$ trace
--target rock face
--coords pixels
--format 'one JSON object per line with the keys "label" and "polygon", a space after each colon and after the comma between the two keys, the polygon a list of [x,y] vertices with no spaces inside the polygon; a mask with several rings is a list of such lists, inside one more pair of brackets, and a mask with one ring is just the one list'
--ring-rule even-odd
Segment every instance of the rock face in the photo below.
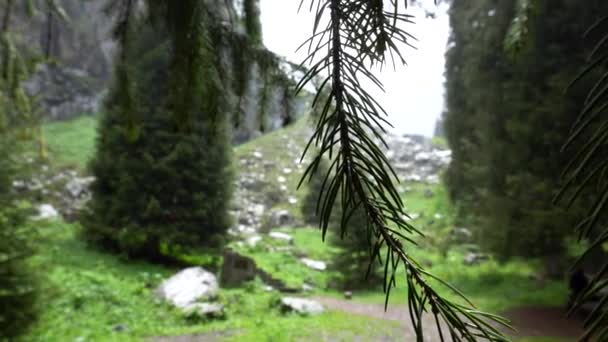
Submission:
{"label": "rock face", "polygon": [[243,256],[231,250],[227,249],[223,255],[223,262],[220,280],[221,286],[228,287],[239,286],[245,282],[254,280],[256,275],[257,268],[254,260],[248,257]]}
{"label": "rock face", "polygon": [[82,114],[92,114],[96,113],[100,110],[104,92],[104,87],[100,80],[96,80],[90,75],[86,71],[65,66],[52,66],[44,64],[38,66],[34,73],[23,85],[28,95],[37,97],[38,103],[44,110],[47,119],[54,120],[62,120],[69,119]]}
{"label": "rock face", "polygon": [[39,66],[33,75],[23,84],[28,95],[37,97],[41,110],[46,119],[67,119],[86,113],[96,113],[99,109],[105,88],[112,72],[112,60],[116,45],[111,35],[114,21],[104,13],[108,0],[89,1],[71,0],[62,0],[61,5],[69,19],[69,23],[59,19],[51,21],[51,29],[53,33],[49,42],[46,34],[40,34],[48,31],[46,11],[38,11],[32,18],[20,17],[26,11],[14,11],[17,16],[14,26],[28,49],[38,49],[43,52],[48,46],[48,52],[52,60],[57,62]]}
{"label": "rock face", "polygon": [[158,297],[169,302],[176,307],[183,309],[189,309],[195,303],[213,299],[218,295],[219,288],[216,276],[200,267],[191,267],[181,271],[161,283],[155,292]]}
{"label": "rock face", "polygon": [[283,312],[294,312],[303,315],[314,315],[324,313],[325,309],[321,303],[309,299],[290,297],[285,297],[281,299],[281,308]]}

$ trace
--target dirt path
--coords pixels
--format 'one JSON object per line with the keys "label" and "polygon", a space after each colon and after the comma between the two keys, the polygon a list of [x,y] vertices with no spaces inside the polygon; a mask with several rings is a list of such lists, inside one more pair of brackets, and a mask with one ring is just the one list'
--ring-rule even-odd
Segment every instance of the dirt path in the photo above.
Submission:
{"label": "dirt path", "polygon": [[[509,319],[517,330],[514,336],[523,337],[532,337],[539,336],[575,340],[582,333],[582,324],[580,318],[567,318],[564,308],[530,307],[523,307],[507,311],[502,315]],[[386,313],[382,304],[361,303],[356,301],[325,297],[316,297],[315,299],[331,310],[341,311],[355,315],[359,315],[401,322],[401,330],[388,332],[386,336],[378,336],[377,341],[385,342],[402,341],[416,341],[415,334],[410,322],[407,306],[403,305],[390,305]],[[220,341],[234,333],[234,331],[230,333],[224,332],[217,332],[206,334],[175,337],[162,337],[150,339],[149,342],[194,342],[207,341],[211,342]],[[440,338],[435,328],[435,323],[431,314],[422,318],[427,331],[424,337],[424,342],[439,342]],[[344,341],[337,336],[322,336],[321,341]]]}
{"label": "dirt path", "polygon": [[[582,325],[581,321],[578,317],[570,318],[566,317],[566,311],[562,308],[532,307],[524,307],[508,311],[502,315],[510,319],[517,332],[513,335],[523,337],[531,337],[536,336],[551,337],[569,339],[574,339],[580,335],[582,331]],[[359,315],[363,315],[375,318],[401,321],[406,334],[405,340],[409,340],[408,337],[414,336],[407,307],[403,305],[391,305],[385,313],[383,305],[356,302],[324,297],[317,297],[316,299],[332,310],[337,310]],[[431,316],[426,316],[424,322],[430,330],[428,336],[425,336],[425,341],[438,341],[440,340],[436,331],[434,321]]]}
{"label": "dirt path", "polygon": [[562,308],[534,307],[523,307],[507,311],[504,315],[506,318],[510,319],[518,331],[517,334],[520,336],[546,336],[560,338],[575,339],[580,336],[583,331],[582,320],[578,317],[566,317],[567,311]]}
{"label": "dirt path", "polygon": [[[411,325],[407,306],[403,305],[389,305],[388,309],[385,313],[384,305],[366,303],[362,303],[354,301],[325,297],[317,297],[313,298],[324,305],[329,309],[346,312],[358,315],[368,316],[374,318],[392,320],[402,322],[403,334],[397,341],[416,341],[416,336],[414,330]],[[424,342],[439,342],[440,338],[438,333],[435,328],[435,321],[431,315],[423,316],[423,325],[426,327],[433,327],[433,329],[428,329],[428,331],[424,336]]]}

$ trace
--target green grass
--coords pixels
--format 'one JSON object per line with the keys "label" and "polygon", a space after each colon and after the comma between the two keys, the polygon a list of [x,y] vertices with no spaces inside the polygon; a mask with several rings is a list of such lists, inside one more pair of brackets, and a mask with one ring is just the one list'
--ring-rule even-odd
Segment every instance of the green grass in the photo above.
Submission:
{"label": "green grass", "polygon": [[[152,290],[161,280],[174,273],[177,269],[128,260],[89,248],[76,237],[77,226],[58,221],[42,222],[40,228],[43,237],[39,243],[39,252],[34,261],[37,266],[45,270],[41,303],[42,315],[39,322],[24,341],[73,341],[79,339],[86,341],[141,341],[144,337],[170,335],[195,334],[216,331],[226,331],[236,334],[231,340],[268,341],[287,341],[308,336],[310,331],[341,336],[346,331],[345,339],[349,336],[368,336],[370,341],[379,332],[395,332],[395,323],[369,319],[365,317],[353,317],[343,313],[331,312],[315,317],[302,317],[295,315],[282,315],[276,306],[277,294],[263,292],[260,284],[254,283],[242,289],[223,289],[219,300],[226,305],[227,319],[207,322],[187,319],[164,303],[155,299]],[[126,327],[124,332],[112,331],[118,324]]]}
{"label": "green grass", "polygon": [[[34,261],[45,277],[41,307],[43,315],[25,341],[138,341],[151,336],[225,332],[226,340],[241,341],[269,341],[316,340],[331,337],[335,340],[375,340],[387,334],[399,341],[398,323],[333,312],[313,317],[283,316],[276,307],[277,293],[266,293],[258,281],[238,289],[222,289],[220,299],[226,306],[227,316],[225,320],[202,322],[187,319],[164,303],[156,301],[151,290],[163,279],[178,269],[139,262],[89,248],[77,237],[78,226],[57,221],[38,223],[42,238],[39,244],[39,252]],[[477,266],[463,265],[464,248],[444,251],[446,232],[453,227],[453,212],[443,185],[400,184],[407,212],[419,214],[413,222],[428,238],[418,238],[421,246],[408,249],[415,258],[432,272],[453,284],[469,296],[481,309],[496,312],[523,305],[561,305],[567,296],[564,282],[538,282],[534,276],[541,265],[534,261],[515,260],[502,264],[492,260]],[[257,265],[291,287],[300,287],[304,282],[314,286],[314,295],[342,297],[338,291],[327,289],[336,271],[320,272],[308,269],[298,259],[303,256],[329,262],[340,250],[322,241],[319,230],[310,228],[280,228],[294,237],[293,247],[266,237],[256,248],[250,248],[233,241],[230,246],[255,259]],[[276,131],[235,148],[235,163],[257,151],[277,164],[271,171],[257,165],[253,172],[264,173],[274,190],[278,176],[285,176],[290,191],[301,203],[306,189],[294,192],[303,170],[296,167],[294,160],[299,156],[285,148],[289,142],[300,145],[306,142],[306,119],[285,129]],[[83,171],[94,152],[96,120],[92,117],[84,117],[75,120],[45,125],[44,130],[53,169],[71,167]],[[380,289],[355,292],[354,301],[384,304],[384,295]],[[390,304],[394,305],[407,303],[402,282],[396,289],[392,291]],[[277,203],[275,208],[288,208],[300,219],[298,207]],[[120,333],[112,331],[116,325],[124,325],[127,329]],[[521,340],[528,342],[554,341],[534,338]],[[202,260],[211,258],[202,251],[198,258]],[[294,171],[288,175],[282,172],[284,166]],[[453,298],[447,289],[441,288],[441,292]],[[434,194],[430,198],[425,195],[428,189]]]}
{"label": "green grass", "polygon": [[52,165],[58,168],[75,168],[81,171],[85,170],[87,163],[94,156],[97,121],[96,117],[90,116],[81,116],[81,117],[68,121],[48,123],[43,126],[43,136],[47,143],[50,161]]}

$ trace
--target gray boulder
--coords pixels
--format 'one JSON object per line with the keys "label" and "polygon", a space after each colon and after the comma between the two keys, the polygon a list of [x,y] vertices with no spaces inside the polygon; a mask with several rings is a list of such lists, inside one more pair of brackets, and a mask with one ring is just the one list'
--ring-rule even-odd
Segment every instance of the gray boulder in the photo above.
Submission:
{"label": "gray boulder", "polygon": [[248,257],[239,254],[229,249],[224,250],[222,270],[220,278],[220,283],[224,286],[229,287],[234,286],[238,286],[245,282],[254,280],[256,275],[257,268],[254,260]]}

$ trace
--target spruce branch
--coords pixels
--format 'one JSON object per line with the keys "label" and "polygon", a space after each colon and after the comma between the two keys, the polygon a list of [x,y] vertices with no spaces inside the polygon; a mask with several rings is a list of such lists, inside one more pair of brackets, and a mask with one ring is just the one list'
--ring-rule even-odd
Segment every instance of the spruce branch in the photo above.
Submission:
{"label": "spruce branch", "polygon": [[[317,93],[322,94],[327,86],[329,97],[317,96],[312,106],[322,108],[313,134],[301,158],[312,152],[311,146],[315,144],[317,152],[302,178],[300,185],[314,174],[326,155],[331,161],[320,192],[317,210],[322,237],[326,236],[334,203],[342,204],[341,235],[346,234],[349,218],[356,209],[363,208],[367,221],[367,232],[357,232],[372,237],[370,244],[370,265],[377,261],[384,263],[384,288],[387,307],[391,289],[396,286],[397,273],[402,268],[405,274],[411,321],[419,342],[424,340],[423,314],[429,312],[434,316],[434,323],[442,340],[448,337],[455,341],[474,341],[480,337],[493,341],[507,341],[506,337],[495,327],[509,325],[500,317],[479,311],[459,291],[428,272],[408,253],[406,246],[415,246],[416,242],[412,236],[423,237],[422,233],[405,220],[403,203],[394,184],[397,177],[382,150],[387,146],[383,138],[384,125],[389,125],[384,109],[363,86],[362,81],[371,82],[382,90],[382,84],[373,73],[372,66],[386,64],[388,55],[393,62],[406,63],[398,46],[411,46],[412,37],[401,25],[412,23],[412,17],[400,11],[400,6],[407,9],[407,2],[374,0],[310,0],[310,9],[316,8],[313,34],[302,46],[308,45],[308,56],[302,63],[312,65],[297,87],[297,92],[314,79],[323,79]],[[436,280],[456,293],[465,304],[450,301],[437,292],[428,280]],[[321,29],[321,23],[326,20],[327,24]],[[392,10],[386,10],[387,4]]]}

